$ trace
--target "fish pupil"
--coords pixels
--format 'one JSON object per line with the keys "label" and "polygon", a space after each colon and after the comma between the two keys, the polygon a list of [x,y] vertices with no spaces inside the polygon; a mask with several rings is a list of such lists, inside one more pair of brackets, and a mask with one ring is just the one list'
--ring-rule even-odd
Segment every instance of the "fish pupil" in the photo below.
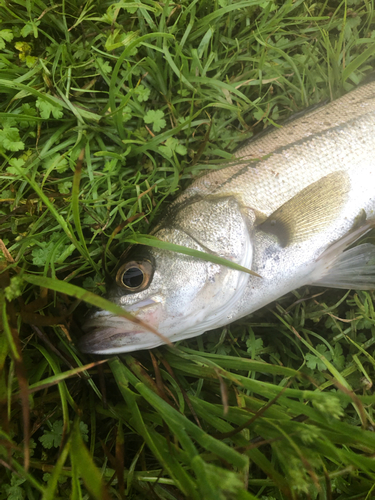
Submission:
{"label": "fish pupil", "polygon": [[144,276],[143,272],[140,268],[136,267],[131,267],[125,271],[123,275],[122,280],[125,286],[129,288],[136,288],[140,286],[143,282]]}

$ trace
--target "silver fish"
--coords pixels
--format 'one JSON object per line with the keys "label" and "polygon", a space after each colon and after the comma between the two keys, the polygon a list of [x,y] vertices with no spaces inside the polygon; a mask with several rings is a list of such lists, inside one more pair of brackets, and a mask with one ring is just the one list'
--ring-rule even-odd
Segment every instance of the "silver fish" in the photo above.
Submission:
{"label": "silver fish", "polygon": [[[367,243],[348,249],[350,245],[372,228],[375,222],[375,83],[370,83],[271,132],[247,144],[236,153],[237,160],[224,169],[212,171],[198,179],[175,200],[152,233],[159,239],[213,254],[235,262],[258,273],[260,278],[223,266],[181,254],[150,247],[135,246],[118,271],[115,284],[108,297],[173,342],[202,334],[208,330],[225,325],[258,309],[292,290],[307,284],[340,288],[375,289],[375,246]],[[125,319],[100,309],[82,327],[88,333],[80,340],[81,351],[99,354],[119,353],[153,348],[165,342],[161,337]]]}

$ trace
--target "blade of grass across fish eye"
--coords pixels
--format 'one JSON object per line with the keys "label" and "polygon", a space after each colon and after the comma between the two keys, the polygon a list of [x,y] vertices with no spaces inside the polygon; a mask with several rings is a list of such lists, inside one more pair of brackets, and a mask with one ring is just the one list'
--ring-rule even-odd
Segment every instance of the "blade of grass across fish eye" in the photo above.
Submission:
{"label": "blade of grass across fish eye", "polygon": [[84,289],[61,280],[28,274],[25,274],[21,277],[27,282],[34,285],[46,288],[75,297],[97,307],[108,311],[117,316],[122,317],[140,326],[153,333],[162,339],[164,343],[171,345],[170,340],[165,337],[150,326],[135,317],[131,314],[127,312],[119,306],[111,302],[106,299]]}
{"label": "blade of grass across fish eye", "polygon": [[194,257],[230,268],[235,270],[244,272],[257,277],[261,279],[261,276],[255,272],[247,268],[228,260],[218,256],[189,248],[184,246],[163,241],[151,235],[134,235],[124,241],[134,244],[140,244],[174,252]]}

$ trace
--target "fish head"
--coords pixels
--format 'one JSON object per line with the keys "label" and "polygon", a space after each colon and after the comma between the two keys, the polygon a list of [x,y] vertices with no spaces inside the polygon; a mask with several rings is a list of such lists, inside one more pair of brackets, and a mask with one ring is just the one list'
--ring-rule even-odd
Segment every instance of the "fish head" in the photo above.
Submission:
{"label": "fish head", "polygon": [[[87,334],[81,339],[80,347],[81,351],[99,354],[111,354],[152,348],[169,341],[173,342],[198,335],[209,329],[228,323],[231,312],[241,297],[248,282],[249,275],[231,268],[190,256],[159,248],[136,245],[117,271],[115,282],[106,297],[135,316],[142,324],[133,322],[103,310],[95,311],[82,327]],[[158,239],[222,257],[251,268],[252,248],[248,226],[235,199],[226,198],[217,200],[199,200],[178,210],[161,225],[154,234]],[[148,330],[143,324],[149,325],[154,331]]]}

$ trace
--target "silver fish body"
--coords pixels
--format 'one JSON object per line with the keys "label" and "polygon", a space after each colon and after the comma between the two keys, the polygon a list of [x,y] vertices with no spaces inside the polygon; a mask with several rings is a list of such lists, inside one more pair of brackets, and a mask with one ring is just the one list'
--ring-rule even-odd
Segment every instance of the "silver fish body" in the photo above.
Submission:
{"label": "silver fish body", "polygon": [[[344,288],[375,289],[375,247],[366,243],[348,250],[349,246],[375,224],[375,83],[370,83],[323,107],[317,109],[247,144],[236,153],[236,160],[224,169],[213,171],[199,178],[175,200],[152,234],[160,239],[223,257],[255,271],[261,278],[192,257],[154,248],[135,247],[125,263],[121,266],[109,298],[155,329],[172,342],[201,334],[210,329],[225,325],[254,311],[294,289],[307,284]],[[149,349],[165,343],[165,339],[129,321],[104,311],[97,311],[84,325],[85,334],[80,345],[82,351],[103,354]]]}

